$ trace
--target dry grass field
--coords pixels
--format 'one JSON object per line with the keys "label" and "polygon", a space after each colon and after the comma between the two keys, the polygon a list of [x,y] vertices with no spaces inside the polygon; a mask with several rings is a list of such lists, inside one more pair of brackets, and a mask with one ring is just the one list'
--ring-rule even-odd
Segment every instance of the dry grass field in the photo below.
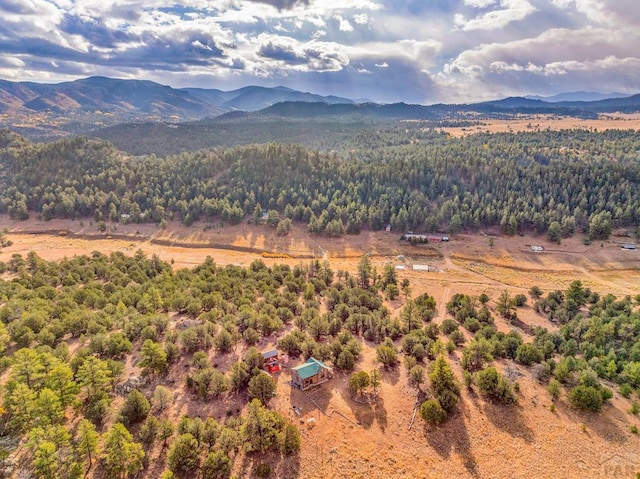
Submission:
{"label": "dry grass field", "polygon": [[[306,394],[288,386],[290,365],[277,375],[278,393],[271,405],[299,424],[303,439],[301,454],[274,464],[274,477],[291,478],[537,478],[633,478],[640,469],[640,438],[629,430],[632,425],[640,426],[640,418],[628,413],[632,401],[622,398],[613,384],[614,397],[600,414],[580,413],[570,408],[565,395],[556,403],[555,412],[550,410],[551,400],[543,385],[539,384],[529,368],[505,362],[496,365],[520,386],[518,406],[498,406],[465,389],[453,417],[440,428],[426,428],[418,417],[411,426],[417,390],[409,386],[404,366],[384,372],[380,395],[372,405],[353,402],[347,386],[347,376],[339,373],[329,382]],[[524,294],[535,284],[545,292],[565,288],[576,278],[601,294],[632,295],[640,294],[640,251],[623,251],[616,242],[618,238],[585,246],[579,237],[566,240],[560,245],[551,244],[543,237],[457,235],[448,243],[412,247],[398,240],[398,233],[364,232],[359,236],[334,239],[310,236],[297,225],[290,237],[280,238],[267,227],[248,225],[204,228],[202,224],[187,228],[171,223],[165,231],[149,225],[121,225],[101,235],[88,221],[15,222],[1,217],[0,228],[7,228],[13,244],[0,252],[0,260],[6,262],[12,254],[34,252],[51,261],[97,251],[133,253],[139,249],[173,263],[175,268],[192,267],[211,255],[218,265],[234,264],[246,266],[259,257],[267,263],[301,264],[313,257],[328,259],[334,271],[345,270],[354,273],[360,257],[367,252],[378,270],[387,262],[407,267],[398,274],[409,279],[414,297],[428,291],[438,302],[437,324],[445,318],[444,304],[454,293],[489,294],[492,307],[501,290]],[[211,415],[222,417],[228,409],[235,407],[233,398],[199,408],[185,395],[178,395],[172,414]],[[525,325],[557,328],[527,306],[518,310],[518,316]],[[374,344],[364,344],[364,355],[357,368],[369,371],[376,367]],[[254,464],[249,460],[236,460],[235,475],[249,478]],[[462,375],[459,350],[449,358],[459,379]],[[411,270],[412,264],[435,266],[437,273]],[[404,303],[402,297],[387,304],[396,315]],[[273,345],[278,338],[274,336],[258,345],[263,350]],[[211,358],[223,367],[234,358]],[[506,331],[514,327],[496,319],[499,329]],[[544,246],[545,252],[532,253],[532,244]],[[161,471],[152,467],[149,477],[157,477]],[[292,405],[302,410],[301,417],[293,413]],[[524,330],[520,330],[527,342],[533,339]],[[178,365],[171,374],[178,375],[182,365]]]}
{"label": "dry grass field", "polygon": [[446,127],[441,129],[455,137],[459,137],[481,132],[492,133],[517,132],[530,132],[548,130],[582,129],[598,131],[618,129],[623,130],[640,130],[640,114],[614,113],[616,114],[602,114],[596,119],[584,119],[566,116],[544,115],[524,115],[506,120],[481,120],[479,125],[467,127]]}

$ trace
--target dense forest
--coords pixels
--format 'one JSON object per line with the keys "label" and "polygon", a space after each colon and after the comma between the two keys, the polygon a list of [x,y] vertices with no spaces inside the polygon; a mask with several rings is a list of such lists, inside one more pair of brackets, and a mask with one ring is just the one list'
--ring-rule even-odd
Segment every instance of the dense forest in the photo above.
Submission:
{"label": "dense forest", "polygon": [[107,221],[156,222],[178,219],[187,225],[200,221],[236,224],[246,219],[253,222],[267,212],[274,227],[284,220],[305,223],[311,233],[334,235],[356,234],[363,228],[378,230],[389,224],[396,230],[456,232],[498,226],[507,234],[530,231],[540,234],[547,232],[554,241],[581,231],[592,239],[607,238],[614,226],[628,227],[634,233],[640,222],[640,142],[635,131],[596,132],[579,130],[545,131],[511,134],[476,134],[460,139],[430,130],[363,130],[353,134],[338,152],[324,153],[289,144],[267,144],[184,153],[164,158],[154,156],[130,157],[117,151],[109,142],[78,137],[47,144],[33,144],[4,129],[0,134],[0,212],[22,220],[34,214],[46,219],[91,217],[102,224]]}
{"label": "dense forest", "polygon": [[[431,393],[419,409],[427,424],[442,424],[456,408],[462,386],[446,356],[460,350],[464,372],[461,384],[506,407],[518,401],[518,387],[491,364],[498,359],[532,367],[555,401],[565,392],[570,405],[581,410],[598,411],[613,394],[601,381],[619,387],[621,395],[629,397],[640,389],[640,298],[603,296],[575,281],[567,290],[544,293],[534,285],[528,297],[503,291],[495,298],[454,294],[446,308],[450,317],[435,325],[436,300],[427,293],[412,298],[409,281],[400,281],[393,266],[373,267],[367,255],[361,258],[356,273],[332,270],[329,263],[313,260],[307,264],[267,266],[257,259],[249,267],[219,266],[210,258],[195,268],[174,271],[169,264],[139,251],[133,256],[99,253],[51,263],[30,252],[26,258],[16,254],[2,268],[4,275],[0,283],[0,365],[8,377],[2,389],[2,460],[14,453],[18,440],[27,446],[4,469],[28,469],[38,478],[74,478],[94,470],[112,477],[127,477],[152,466],[154,458],[162,457],[166,477],[228,478],[236,462],[255,457],[269,476],[270,461],[296,456],[301,441],[297,428],[268,405],[275,391],[275,381],[261,370],[263,358],[255,343],[266,337],[294,359],[313,356],[332,365],[338,373],[351,374],[349,384],[354,394],[380,383],[380,371],[357,371],[363,345],[375,346],[377,360],[383,368],[396,368],[402,356],[411,383],[419,392],[426,383]],[[223,410],[220,416],[168,418],[179,385],[168,379],[175,371],[193,399],[211,405],[233,394],[237,404],[248,407]],[[518,309],[531,300],[536,311],[561,325],[558,332],[526,327],[518,319]],[[132,353],[142,375],[143,382],[124,391],[125,363]],[[494,324],[496,314],[515,325],[510,333],[499,332]],[[387,302],[404,292],[401,310],[392,316]],[[240,349],[243,358],[221,368],[222,358]],[[126,398],[115,409],[117,394]]]}

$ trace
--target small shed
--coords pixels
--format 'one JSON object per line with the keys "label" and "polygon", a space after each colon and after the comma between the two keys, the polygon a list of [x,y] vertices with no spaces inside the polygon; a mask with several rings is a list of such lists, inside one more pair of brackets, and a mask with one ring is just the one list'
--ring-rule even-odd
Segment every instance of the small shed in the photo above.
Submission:
{"label": "small shed", "polygon": [[391,230],[392,229],[390,224],[387,224],[385,230],[386,232],[390,232]]}
{"label": "small shed", "polygon": [[332,378],[333,370],[323,362],[312,357],[311,357],[304,363],[296,367],[292,368],[291,372],[292,376],[291,384],[296,387],[302,390],[306,390],[315,385],[321,384]]}
{"label": "small shed", "polygon": [[263,366],[267,371],[271,372],[275,372],[280,371],[279,354],[277,348],[269,351],[262,353],[264,360]]}

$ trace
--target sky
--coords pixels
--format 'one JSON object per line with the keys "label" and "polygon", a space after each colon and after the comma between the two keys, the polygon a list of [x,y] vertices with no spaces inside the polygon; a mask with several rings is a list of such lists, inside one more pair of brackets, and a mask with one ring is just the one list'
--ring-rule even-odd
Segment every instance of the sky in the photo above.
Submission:
{"label": "sky", "polygon": [[150,80],[174,87],[197,87],[230,90],[249,85],[283,86],[316,93],[382,102],[435,103],[460,103],[531,94],[546,95],[577,91],[617,92],[633,94],[640,92],[640,9],[636,0],[189,0],[178,2],[170,0],[0,0],[0,79],[57,83],[96,75],[112,77]]}

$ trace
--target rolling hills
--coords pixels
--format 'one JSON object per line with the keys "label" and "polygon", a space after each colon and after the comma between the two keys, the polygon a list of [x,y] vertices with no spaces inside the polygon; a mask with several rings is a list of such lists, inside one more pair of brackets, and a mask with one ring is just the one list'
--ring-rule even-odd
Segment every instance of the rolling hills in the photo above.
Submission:
{"label": "rolling hills", "polygon": [[0,81],[0,124],[33,138],[63,136],[69,133],[83,133],[92,129],[128,122],[182,122],[217,116],[233,110],[256,111],[282,101],[340,103],[352,103],[349,99],[332,96],[326,97],[282,87],[271,88],[251,86],[231,91],[192,88],[176,89],[149,81],[116,79],[101,77],[91,77],[75,81],[53,84]]}
{"label": "rolling hills", "polygon": [[[173,88],[150,81],[92,77],[58,84],[0,81],[0,127],[7,127],[35,140],[45,140],[71,134],[80,134],[124,124],[120,129],[125,135],[131,124],[175,124],[187,122],[194,128],[201,128],[200,121],[207,125],[250,120],[259,122],[292,121],[307,119],[347,122],[362,122],[377,123],[401,120],[442,121],[471,121],[484,118],[512,118],[517,115],[534,115],[545,114],[590,119],[597,118],[599,114],[616,112],[631,113],[640,111],[640,94],[622,98],[618,95],[593,101],[557,101],[563,98],[586,98],[578,95],[553,98],[549,100],[516,97],[471,104],[439,104],[431,105],[358,103],[350,99],[333,96],[322,96],[281,86],[270,88],[258,86],[249,86],[230,91],[201,88]],[[117,128],[95,135],[115,138],[119,133]]]}

